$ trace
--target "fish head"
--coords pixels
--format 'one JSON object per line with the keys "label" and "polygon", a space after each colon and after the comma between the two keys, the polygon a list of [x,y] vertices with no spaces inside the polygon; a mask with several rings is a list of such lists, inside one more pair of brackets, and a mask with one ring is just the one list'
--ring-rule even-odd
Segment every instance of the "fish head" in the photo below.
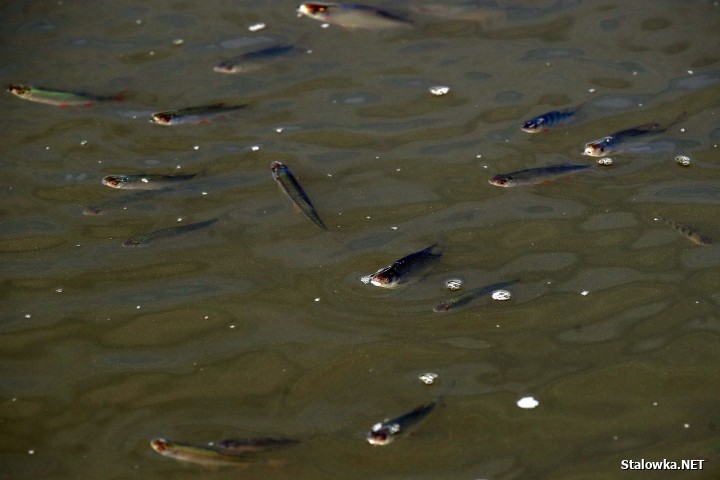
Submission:
{"label": "fish head", "polygon": [[386,268],[372,275],[370,279],[370,283],[375,286],[385,288],[394,288],[398,286],[400,282],[395,271],[391,268]]}
{"label": "fish head", "polygon": [[176,450],[173,443],[165,439],[159,438],[151,440],[150,445],[152,449],[159,453],[163,455],[172,455]]}
{"label": "fish head", "polygon": [[174,119],[175,115],[170,112],[162,112],[160,113],[156,113],[152,115],[152,122],[162,125],[170,125]]}
{"label": "fish head", "polygon": [[510,183],[513,179],[513,177],[508,175],[496,175],[490,179],[489,178],[489,183],[495,186],[504,187],[509,187]]}
{"label": "fish head", "polygon": [[328,19],[329,15],[329,10],[337,4],[332,3],[306,2],[301,4],[298,8],[299,13],[321,21]]}
{"label": "fish head", "polygon": [[368,442],[373,445],[378,446],[383,446],[391,443],[394,439],[392,432],[385,428],[384,428],[383,424],[379,423],[372,427],[372,430],[368,433],[366,437]]}
{"label": "fish head", "polygon": [[451,304],[447,302],[442,302],[444,303],[439,304],[433,308],[433,311],[437,313],[446,312],[450,310],[451,308]]}
{"label": "fish head", "polygon": [[536,117],[536,118],[526,121],[521,128],[524,131],[528,133],[537,133],[541,131],[545,122],[545,117]]}
{"label": "fish head", "polygon": [[103,178],[102,180],[102,184],[113,188],[121,188],[125,187],[128,181],[128,177],[123,175],[111,175]]}
{"label": "fish head", "polygon": [[270,168],[274,178],[276,179],[281,175],[282,171],[287,170],[287,167],[282,163],[278,161],[273,161],[271,164]]}
{"label": "fish head", "polygon": [[601,143],[587,143],[584,150],[582,153],[584,155],[596,157],[602,157],[605,153],[605,146]]}
{"label": "fish head", "polygon": [[139,247],[143,244],[140,240],[133,238],[126,240],[122,245],[126,247]]}
{"label": "fish head", "polygon": [[9,92],[18,96],[20,96],[28,94],[31,92],[31,88],[29,87],[18,85],[8,84],[7,87],[8,92]]}
{"label": "fish head", "polygon": [[611,144],[614,140],[612,136],[608,136],[598,140],[587,143],[584,150],[581,154],[596,157],[600,157],[609,153],[611,149]]}
{"label": "fish head", "polygon": [[221,62],[213,68],[214,71],[220,73],[240,73],[242,70],[236,65],[231,62]]}

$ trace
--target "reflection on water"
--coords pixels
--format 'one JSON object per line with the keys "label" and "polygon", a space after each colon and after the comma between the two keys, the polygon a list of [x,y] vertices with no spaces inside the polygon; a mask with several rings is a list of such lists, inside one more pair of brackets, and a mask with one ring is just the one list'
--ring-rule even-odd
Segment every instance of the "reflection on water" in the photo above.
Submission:
{"label": "reflection on water", "polygon": [[[253,465],[240,472],[247,478],[595,478],[618,478],[621,460],[708,459],[702,472],[683,472],[687,478],[716,478],[718,363],[719,247],[693,245],[671,228],[652,220],[658,214],[695,227],[718,242],[718,125],[716,114],[720,77],[716,48],[718,7],[714,2],[641,1],[622,4],[557,0],[538,2],[394,2],[392,9],[414,20],[412,29],[346,29],[295,16],[297,4],[288,1],[151,4],[129,0],[97,4],[14,0],[3,5],[3,82],[89,92],[125,92],[126,100],[83,108],[58,108],[2,95],[3,165],[0,235],[2,361],[0,365],[0,463],[7,478],[237,478],[238,470],[179,464],[154,453],[147,442],[158,436],[200,445],[227,438],[298,437],[302,443],[282,451],[282,466]],[[602,168],[579,153],[588,140],[637,125],[670,122],[684,111],[688,118]],[[413,283],[390,291],[362,285],[361,276],[436,241],[444,256]],[[439,398],[438,408],[409,435],[385,447],[370,447],[363,436],[375,422]],[[578,161],[594,164],[588,172],[541,185],[500,190],[487,182],[496,173]],[[274,160],[289,164],[331,232],[324,233],[292,208],[273,180],[269,167]],[[99,182],[107,174],[199,174],[189,185],[146,194],[111,190]],[[432,309],[450,296],[443,283],[452,277],[464,281],[460,292],[517,278],[509,302],[480,298],[443,316]],[[249,104],[242,112],[199,125],[151,125],[151,113],[213,103]],[[221,61],[276,44],[300,45],[304,52],[251,72],[226,75],[212,70]],[[218,217],[213,227],[134,250],[121,246],[129,237]],[[578,108],[578,120],[531,136],[519,130],[524,121],[549,111]],[[532,395],[540,404],[535,409],[519,409],[517,401]],[[438,373],[432,386],[417,380],[425,372]],[[448,85],[447,95],[434,96],[430,87]],[[677,154],[693,159],[687,168],[674,161]]]}

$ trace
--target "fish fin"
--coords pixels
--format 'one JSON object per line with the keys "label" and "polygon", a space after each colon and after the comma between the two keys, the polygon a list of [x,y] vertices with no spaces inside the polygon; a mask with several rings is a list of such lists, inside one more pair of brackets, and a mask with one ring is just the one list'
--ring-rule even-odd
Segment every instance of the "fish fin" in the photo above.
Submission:
{"label": "fish fin", "polygon": [[294,203],[293,204],[293,211],[296,213],[301,213],[302,211],[298,205]]}
{"label": "fish fin", "polygon": [[210,121],[207,119],[203,119],[199,121],[198,124],[205,125],[210,124]]}
{"label": "fish fin", "polygon": [[95,102],[90,101],[83,104],[84,107],[90,108],[95,106]]}
{"label": "fish fin", "polygon": [[542,184],[545,185],[553,183],[553,181],[549,179],[547,179],[543,181]]}

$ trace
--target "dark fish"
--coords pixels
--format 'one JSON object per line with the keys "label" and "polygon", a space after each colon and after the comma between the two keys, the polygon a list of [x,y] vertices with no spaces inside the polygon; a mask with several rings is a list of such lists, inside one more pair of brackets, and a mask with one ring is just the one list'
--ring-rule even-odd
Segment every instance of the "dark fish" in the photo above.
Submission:
{"label": "dark fish", "polygon": [[383,268],[368,277],[364,277],[363,281],[367,283],[368,281],[375,286],[386,288],[394,288],[407,280],[407,276],[412,272],[422,269],[429,263],[441,257],[442,253],[433,253],[433,249],[438,245],[434,244],[422,250],[406,256],[396,261],[391,265]]}
{"label": "dark fish", "polygon": [[399,26],[407,26],[412,24],[412,22],[399,16],[370,6],[354,4],[344,4],[313,2],[307,2],[301,4],[298,9],[299,13],[319,21],[336,24],[346,28],[368,28],[372,29],[387,28],[395,28]]}
{"label": "dark fish", "polygon": [[167,188],[173,186],[175,183],[191,179],[197,175],[195,174],[167,176],[159,175],[138,175],[112,175],[104,177],[101,183],[112,188],[123,189],[148,190],[158,190]]}
{"label": "dark fish", "polygon": [[400,434],[405,432],[407,428],[417,423],[429,414],[435,407],[437,402],[435,402],[420,406],[409,412],[395,418],[387,420],[383,422],[375,424],[367,435],[367,441],[373,445],[382,446],[389,444]]}
{"label": "dark fish", "polygon": [[84,207],[82,213],[87,216],[96,216],[104,214],[107,210],[124,208],[129,205],[148,199],[162,192],[160,189],[155,191],[140,191],[125,195],[112,197],[98,204],[90,205]]}
{"label": "dark fish", "polygon": [[672,126],[682,121],[687,117],[687,113],[683,112],[672,122],[666,128],[661,128],[660,123],[650,123],[619,131],[587,143],[582,154],[595,157],[601,157],[613,153],[623,153],[621,152],[632,150],[637,144],[631,142],[638,137],[657,134],[665,132]]}
{"label": "dark fish", "polygon": [[213,68],[215,72],[224,73],[247,73],[261,69],[264,65],[270,62],[281,58],[291,53],[300,51],[302,50],[292,45],[281,45],[264,48],[260,50],[249,52],[221,62]]}
{"label": "dark fish", "polygon": [[250,438],[248,439],[227,439],[222,441],[218,444],[218,448],[221,452],[239,454],[249,452],[255,452],[284,447],[299,443],[299,440],[283,438]]}
{"label": "dark fish", "polygon": [[123,246],[130,247],[137,247],[144,246],[156,240],[183,234],[198,230],[214,224],[218,219],[217,218],[197,223],[162,229],[140,236],[129,239],[123,242]]}
{"label": "dark fish", "polygon": [[273,177],[278,184],[296,206],[311,220],[326,232],[327,228],[304,191],[290,171],[288,167],[280,162],[274,161],[271,165],[271,169]]}
{"label": "dark fish", "polygon": [[100,96],[82,92],[73,92],[60,90],[11,84],[7,86],[7,90],[20,98],[31,101],[63,107],[78,106],[93,107],[97,102],[120,101],[124,99],[124,92],[109,96]]}
{"label": "dark fish", "polygon": [[655,216],[658,220],[662,221],[682,234],[690,241],[697,245],[704,246],[708,246],[712,245],[713,241],[711,238],[703,234],[697,229],[694,227],[679,223],[656,214]]}
{"label": "dark fish", "polygon": [[536,133],[542,131],[547,131],[553,127],[568,123],[575,118],[576,110],[572,109],[560,111],[550,111],[526,121],[525,121],[521,129],[528,133]]}
{"label": "dark fish", "polygon": [[162,125],[195,124],[205,124],[210,123],[210,118],[219,114],[235,111],[245,107],[248,105],[225,105],[221,103],[211,104],[212,105],[190,107],[174,111],[160,112],[152,115],[152,122]]}
{"label": "dark fish", "polygon": [[514,280],[512,281],[502,282],[474,289],[464,294],[459,295],[439,304],[433,308],[433,311],[438,313],[448,311],[456,307],[464,305],[478,298],[491,293],[496,290],[510,286],[518,282],[520,280]]}
{"label": "dark fish", "polygon": [[209,466],[219,466],[228,465],[239,466],[251,463],[258,463],[258,458],[247,453],[290,445],[298,442],[294,440],[284,439],[263,439],[225,440],[216,446],[198,446],[174,442],[160,438],[150,441],[151,448],[164,456],[180,461],[194,463]]}
{"label": "dark fish", "polygon": [[590,165],[580,164],[560,164],[549,166],[529,169],[503,174],[496,175],[488,181],[493,185],[503,187],[510,187],[545,183],[549,183],[556,178],[562,176],[566,175],[590,168]]}

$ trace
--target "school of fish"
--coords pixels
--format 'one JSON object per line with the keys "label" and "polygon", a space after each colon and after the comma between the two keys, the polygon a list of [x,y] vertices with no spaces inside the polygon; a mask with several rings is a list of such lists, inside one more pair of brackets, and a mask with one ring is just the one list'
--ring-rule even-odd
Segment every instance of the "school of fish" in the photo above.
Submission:
{"label": "school of fish", "polygon": [[[210,466],[236,466],[250,463],[272,465],[278,463],[276,458],[267,456],[275,451],[298,444],[296,439],[269,437],[236,440],[230,439],[208,444],[177,442],[158,437],[150,441],[151,448],[160,455],[179,461]],[[146,172],[126,172],[107,175],[99,181],[103,185],[118,190],[137,190],[124,196],[116,196],[83,210],[83,215],[94,216],[133,203],[142,202],[196,181],[200,172],[174,175]],[[365,5],[316,2],[306,2],[298,6],[297,14],[354,31],[412,28],[415,22],[406,15]],[[441,262],[443,255],[441,246],[436,242],[414,252],[397,252],[406,254],[383,268],[361,278],[362,283],[390,290],[401,287],[410,288],[411,281],[426,280],[433,268]],[[682,111],[676,119],[665,125],[655,122],[638,125],[619,125],[621,129],[587,142],[578,154],[599,158],[638,151],[647,137],[666,134],[688,116]],[[27,85],[9,84],[6,91],[22,99],[63,108],[80,107],[89,108],[99,104],[125,101],[127,91],[104,95]],[[495,174],[488,181],[493,187],[533,187],[551,183],[562,178],[600,168],[593,163],[574,163],[566,162],[535,166],[520,170]],[[160,111],[151,115],[147,121],[158,125],[175,126],[204,125],[244,113],[251,114],[247,104],[207,103],[209,104]],[[229,74],[249,73],[283,61],[295,61],[305,49],[292,44],[281,42],[275,45],[265,46],[219,62],[212,68],[215,72]],[[304,187],[285,162],[273,161],[269,166],[272,178],[294,207],[324,233],[333,229],[323,220]],[[375,423],[366,435],[366,440],[375,447],[388,445],[425,419],[437,406],[440,401],[436,398],[398,416]],[[144,247],[207,229],[215,229],[221,218],[212,219],[170,226],[131,237],[121,244],[126,247]],[[498,279],[487,285],[476,285],[427,309],[437,313],[456,311],[498,291],[518,285],[521,279]],[[576,124],[585,108],[581,106],[547,111],[522,122],[520,128],[522,132],[547,134],[555,129]],[[677,231],[695,245],[712,246],[712,239],[694,227],[654,214],[655,218]],[[318,194],[323,191],[315,181],[312,169],[300,168],[301,177],[325,214],[332,210],[332,205]],[[285,221],[279,216],[271,220],[279,223]]]}

